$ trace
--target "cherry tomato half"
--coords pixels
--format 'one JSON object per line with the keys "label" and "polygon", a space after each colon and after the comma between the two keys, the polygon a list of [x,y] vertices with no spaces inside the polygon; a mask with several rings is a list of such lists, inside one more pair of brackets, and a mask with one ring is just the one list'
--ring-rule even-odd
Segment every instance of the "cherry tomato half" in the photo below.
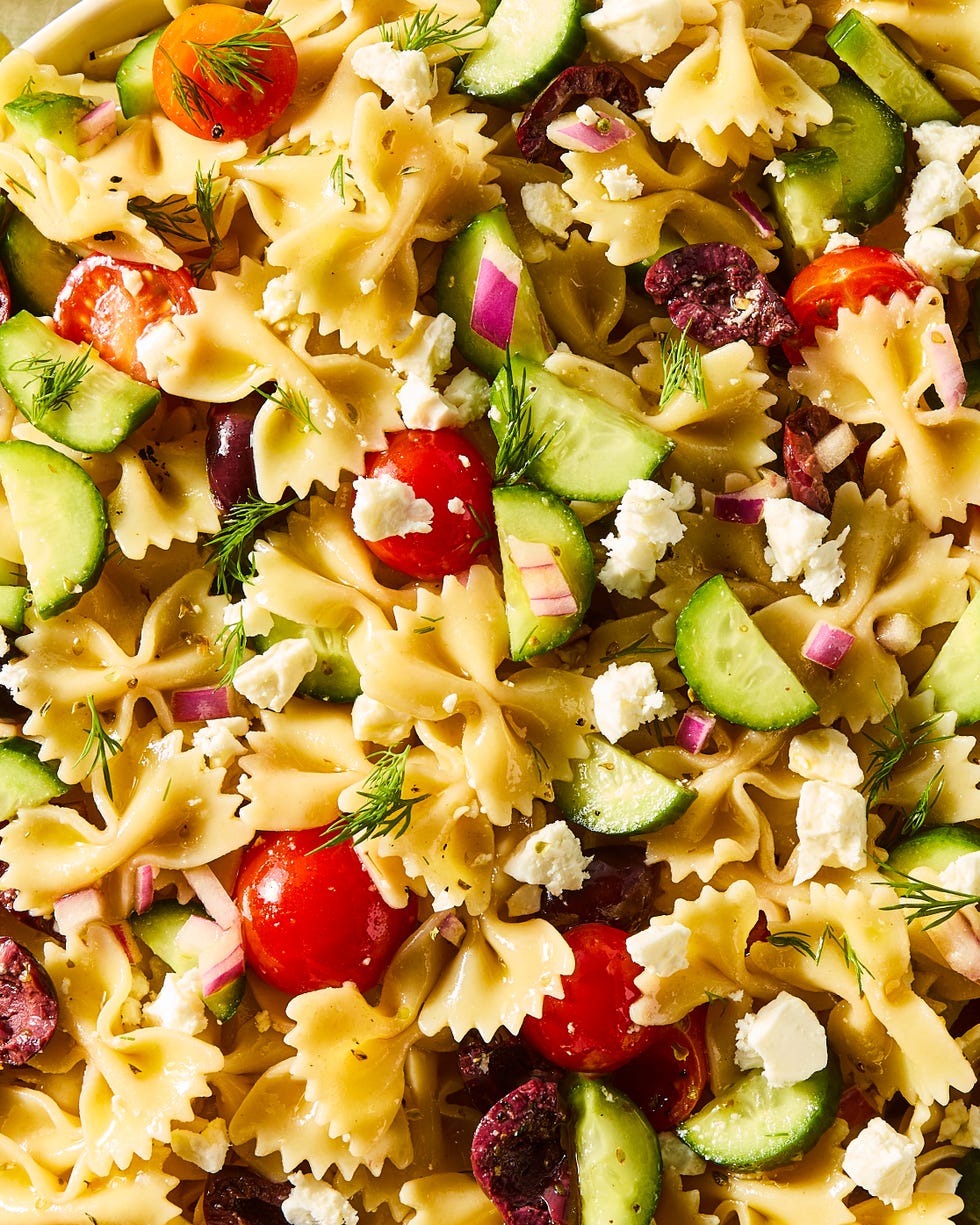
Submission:
{"label": "cherry tomato half", "polygon": [[432,580],[463,571],[491,547],[488,526],[493,522],[491,474],[479,451],[454,429],[408,429],[389,435],[387,449],[368,457],[366,476],[376,478],[386,475],[412,487],[415,497],[429,502],[434,512],[430,531],[390,536],[364,543],[379,559],[396,570],[419,579]]}
{"label": "cherry tomato half", "polygon": [[417,905],[413,895],[404,909],[393,909],[383,899],[349,841],[319,850],[328,834],[325,828],[261,833],[245,851],[235,886],[235,900],[241,910],[246,961],[260,978],[283,991],[296,994],[351,982],[364,992],[377,985],[397,948],[417,926]]}
{"label": "cherry tomato half", "polygon": [[297,85],[298,69],[296,51],[279,21],[218,2],[191,6],[172,21],[162,35],[154,52],[152,74],[154,89],[164,114],[186,133],[216,141],[244,140],[268,128],[285,110]]}
{"label": "cherry tomato half", "polygon": [[195,283],[187,269],[170,270],[155,265],[134,263],[96,254],[83,259],[72,269],[57,297],[53,311],[55,329],[61,336],[78,343],[90,343],[107,363],[141,381],[152,382],[137,355],[137,342],[150,327],[177,314],[194,313],[196,306],[190,292]]}
{"label": "cherry tomato half", "polygon": [[[861,246],[849,246],[835,249],[818,257],[793,279],[785,296],[786,305],[801,331],[795,347],[800,348],[815,344],[815,328],[819,326],[833,328],[837,326],[838,314],[841,309],[857,312],[869,296],[885,304],[898,292],[914,299],[925,284],[913,268],[900,257],[887,249]],[[787,347],[787,354],[791,360],[798,360],[798,352]]]}
{"label": "cherry tomato half", "polygon": [[676,1024],[651,1027],[654,1037],[652,1044],[620,1070],[613,1079],[615,1083],[641,1107],[657,1131],[672,1130],[696,1109],[708,1081],[709,1067],[705,1034],[706,1005],[701,1005]]}
{"label": "cherry tomato half", "polygon": [[569,929],[563,934],[576,957],[573,972],[562,979],[564,998],[545,998],[541,1018],[526,1017],[520,1033],[525,1041],[557,1066],[576,1071],[601,1074],[615,1070],[636,1057],[657,1040],[656,1028],[634,1024],[629,1015],[630,1006],[641,995],[634,982],[642,969],[626,951],[627,932],[603,923],[587,923]]}

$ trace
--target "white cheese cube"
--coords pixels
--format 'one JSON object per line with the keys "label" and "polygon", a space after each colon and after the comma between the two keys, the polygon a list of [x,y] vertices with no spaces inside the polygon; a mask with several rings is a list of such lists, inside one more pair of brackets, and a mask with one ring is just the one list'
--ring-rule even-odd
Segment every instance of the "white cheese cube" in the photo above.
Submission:
{"label": "white cheese cube", "polygon": [[391,360],[393,368],[405,377],[414,374],[428,385],[432,385],[438,376],[446,371],[450,365],[455,334],[455,322],[449,315],[442,313],[434,317],[415,312],[410,316],[408,333],[397,346]]}
{"label": "white cheese cube", "polygon": [[935,161],[927,164],[914,178],[905,209],[905,225],[909,234],[914,234],[956,213],[973,198],[973,193],[965,177],[956,165],[942,161]]}
{"label": "white cheese cube", "polygon": [[911,235],[905,244],[903,254],[906,260],[922,273],[924,277],[943,291],[947,290],[949,278],[962,280],[973,270],[980,258],[980,252],[960,245],[949,231],[941,227],[929,226]]}
{"label": "white cheese cube", "polygon": [[962,854],[939,873],[939,883],[945,888],[957,892],[974,896],[980,896],[980,851]]}
{"label": "white cheese cube", "polygon": [[787,992],[781,992],[756,1013],[750,1013],[736,1022],[736,1064],[743,1070],[759,1067],[768,1083],[775,1088],[784,1087],[806,1079],[827,1065],[828,1052],[826,1033],[819,1019],[804,1001]]}
{"label": "white cheese cube", "polygon": [[944,120],[933,120],[924,123],[912,129],[912,134],[917,146],[919,158],[923,164],[938,161],[955,164],[959,163],[975,149],[980,142],[980,126],[964,124],[956,125]]}
{"label": "white cheese cube", "polygon": [[380,701],[363,693],[356,696],[352,704],[351,713],[353,734],[358,741],[387,745],[399,744],[410,735],[414,725],[412,721]]}
{"label": "white cheese cube", "polygon": [[489,383],[475,371],[469,368],[463,368],[445,388],[442,394],[445,401],[456,409],[456,426],[461,427],[480,419],[487,413],[490,403],[490,392]]}
{"label": "white cheese cube", "polygon": [[357,1225],[358,1213],[351,1203],[337,1190],[329,1184],[310,1175],[301,1173],[293,1173],[288,1177],[293,1189],[280,1207],[287,1225]]}
{"label": "white cheese cube", "polygon": [[918,1151],[915,1142],[895,1130],[883,1118],[873,1118],[845,1149],[843,1164],[844,1173],[870,1194],[896,1209],[904,1209],[911,1205],[916,1175],[915,1159]]}
{"label": "white cheese cube", "polygon": [[578,838],[565,821],[556,821],[548,824],[539,831],[523,839],[506,859],[503,865],[505,871],[516,880],[524,883],[544,886],[552,895],[559,895],[567,889],[581,889],[592,857],[584,855]]}
{"label": "white cheese cube", "polygon": [[204,1030],[208,1024],[208,1018],[202,998],[199,972],[194,970],[182,975],[172,972],[166,974],[164,981],[156,998],[142,1007],[144,1021],[160,1027],[194,1035]]}
{"label": "white cheese cube", "polygon": [[824,541],[831,520],[797,501],[787,497],[764,499],[763,516],[768,541],[763,557],[770,566],[774,583],[798,580],[802,574],[801,587],[816,603],[821,604],[831,597],[845,577],[840,561],[840,551],[849,531],[847,526],[835,540]]}
{"label": "white cheese cube", "polygon": [[416,498],[411,486],[384,473],[378,477],[359,477],[354,481],[355,499],[352,514],[354,531],[362,540],[375,541],[394,536],[404,536],[414,533],[426,534],[432,532],[433,508],[425,499]]}
{"label": "white cheese cube", "polygon": [[595,723],[601,734],[613,743],[652,719],[667,717],[675,712],[674,702],[661,691],[652,665],[644,660],[622,666],[614,664],[592,682],[592,692]]}
{"label": "white cheese cube", "polygon": [[608,556],[597,576],[607,590],[617,592],[630,598],[638,598],[645,593],[655,578],[656,566],[670,548],[683,538],[685,528],[677,512],[693,508],[695,498],[693,486],[675,475],[669,490],[651,480],[631,480],[620,504],[614,521],[615,533],[603,538],[602,543]]}
{"label": "white cheese cube", "polygon": [[210,720],[193,734],[193,745],[201,751],[211,764],[220,768],[226,768],[247,749],[241,739],[249,730],[249,723],[246,718],[234,717],[218,718]]}
{"label": "white cheese cube", "polygon": [[788,763],[791,770],[805,778],[839,783],[847,787],[859,787],[863,781],[863,773],[857,755],[851,748],[845,735],[835,728],[820,728],[794,736],[789,744]]}
{"label": "white cheese cube", "polygon": [[194,1164],[207,1173],[216,1173],[222,1169],[225,1163],[229,1147],[229,1139],[225,1120],[219,1117],[212,1120],[199,1132],[178,1128],[171,1130],[170,1146],[175,1155]]}
{"label": "white cheese cube", "polygon": [[358,48],[351,57],[351,67],[356,75],[375,84],[395,102],[409,112],[419,111],[438,93],[435,75],[424,52],[419,50],[398,50],[391,42],[383,41]]}
{"label": "white cheese cube", "polygon": [[559,183],[550,182],[527,183],[521,187],[521,200],[529,221],[541,233],[547,237],[564,241],[568,236],[568,230],[573,221],[574,204],[570,197],[566,194]]}
{"label": "white cheese cube", "polygon": [[232,683],[237,692],[258,707],[275,712],[281,711],[306,675],[317,665],[318,657],[313,645],[307,638],[288,638],[274,643],[263,652],[246,661],[236,671]]}
{"label": "white cheese cube", "polygon": [[659,977],[666,977],[688,967],[687,951],[692,931],[678,921],[659,922],[654,918],[646,928],[627,938],[626,947],[631,958],[644,968],[650,970]]}
{"label": "white cheese cube", "polygon": [[584,16],[581,24],[586,34],[589,53],[593,60],[621,62],[632,59],[647,61],[658,55],[674,43],[683,30],[682,0],[605,0],[599,9]]}
{"label": "white cheese cube", "polygon": [[612,201],[627,201],[638,197],[642,194],[643,186],[639,179],[626,165],[622,165],[605,169],[599,172],[597,177],[608,197]]}
{"label": "white cheese cube", "polygon": [[865,799],[859,791],[836,783],[819,780],[807,780],[801,788],[796,817],[797,834],[799,839],[794,883],[798,884],[810,879],[824,867],[836,867],[857,870],[865,865],[868,832]]}

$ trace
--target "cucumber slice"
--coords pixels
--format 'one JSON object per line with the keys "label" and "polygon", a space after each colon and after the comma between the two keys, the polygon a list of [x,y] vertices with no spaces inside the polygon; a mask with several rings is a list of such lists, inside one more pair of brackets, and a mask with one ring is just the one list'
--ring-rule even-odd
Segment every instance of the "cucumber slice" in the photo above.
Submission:
{"label": "cucumber slice", "polygon": [[165,27],[165,24],[143,37],[123,59],[116,73],[116,85],[121,111],[126,119],[155,110],[159,105],[152,81],[152,65],[154,52]]}
{"label": "cucumber slice", "polygon": [[7,272],[14,304],[36,315],[52,315],[57,296],[68,275],[78,261],[78,257],[66,247],[51,240],[42,234],[24,214],[14,211],[10,217],[0,243],[0,260]]}
{"label": "cucumber slice", "polygon": [[280,640],[302,637],[311,642],[320,660],[297,686],[297,693],[327,701],[350,702],[361,692],[360,675],[347,646],[347,632],[341,628],[307,625],[273,614],[274,626],[270,634],[257,636],[256,643],[261,652]]}
{"label": "cucumber slice", "polygon": [[[135,934],[175,973],[184,974],[198,966],[196,958],[180,950],[176,943],[177,934],[191,915],[206,917],[206,910],[197,903],[182,903],[170,897],[155,901],[145,913],[130,916],[130,922]],[[244,993],[246,976],[242,974],[216,992],[204,998],[204,1004],[220,1022],[228,1020],[236,1011]]]}
{"label": "cucumber slice", "polygon": [[678,665],[702,704],[718,716],[736,724],[761,731],[794,726],[818,711],[818,705],[763,635],[721,575],[715,575],[696,589],[677,619],[675,647]]}
{"label": "cucumber slice", "polygon": [[[59,336],[27,311],[20,311],[0,327],[0,380],[19,410],[45,435],[82,453],[109,453],[151,415],[160,400],[161,391],[109,366],[98,354]],[[84,373],[60,406],[38,410],[35,399],[49,372],[84,360]]]}
{"label": "cucumber slice", "polygon": [[585,37],[582,25],[583,7],[579,0],[551,0],[546,5],[531,0],[501,0],[488,22],[486,42],[467,56],[453,86],[456,90],[501,106],[518,107],[532,100],[549,81],[578,58],[585,46]]}
{"label": "cucumber slice", "polygon": [[887,860],[888,866],[907,876],[914,876],[924,868],[939,874],[952,863],[964,855],[980,851],[980,832],[969,826],[952,825],[931,828],[911,835],[897,843],[888,854]]}
{"label": "cucumber slice", "polygon": [[839,58],[888,106],[904,121],[914,127],[931,120],[944,120],[958,125],[961,121],[961,115],[935,87],[925,74],[903,50],[875,23],[856,9],[851,9],[827,32],[826,41]]}
{"label": "cucumber slice", "polygon": [[24,92],[4,105],[3,111],[18,137],[30,148],[40,139],[47,140],[68,155],[77,158],[84,156],[78,130],[78,121],[95,108],[95,103],[77,96],[46,91]]}
{"label": "cucumber slice", "polygon": [[836,1117],[842,1089],[840,1071],[832,1054],[826,1067],[794,1085],[774,1089],[765,1079],[761,1069],[754,1069],[740,1076],[732,1086],[678,1126],[677,1135],[693,1150],[707,1160],[733,1170],[760,1171],[782,1166],[812,1148]]}
{"label": "cucumber slice", "polygon": [[843,179],[837,154],[831,147],[797,149],[781,154],[779,160],[785,168],[781,180],[766,179],[779,234],[782,240],[786,267],[791,274],[797,273],[823,251],[829,237],[823,221],[837,218],[843,194]]}
{"label": "cucumber slice", "polygon": [[27,603],[28,591],[26,587],[16,584],[1,584],[0,589],[0,628],[13,632],[19,632],[23,629],[24,619]]}
{"label": "cucumber slice", "polygon": [[[525,390],[524,408],[530,437],[548,440],[546,447],[527,469],[527,477],[534,483],[566,498],[590,502],[619,502],[631,480],[649,478],[674,447],[671,441],[651,426],[615,408],[599,398],[569,386],[538,363],[516,356],[498,374],[492,390],[492,404],[508,406],[512,398],[507,392],[508,383]],[[491,425],[499,443],[509,423],[497,413],[491,415]]]}
{"label": "cucumber slice", "polygon": [[660,1195],[662,1174],[661,1154],[656,1134],[642,1112],[628,1096],[601,1079],[574,1074],[561,1083],[562,1093],[569,1111],[576,1173],[580,1225],[651,1225]]}
{"label": "cucumber slice", "polygon": [[906,149],[904,124],[890,108],[856,76],[843,70],[838,82],[822,90],[833,109],[833,118],[829,124],[815,128],[808,134],[808,144],[830,149],[837,155],[842,181],[841,198],[836,215],[851,230],[857,232],[876,224],[891,212],[903,190]]}
{"label": "cucumber slice", "polygon": [[[493,503],[500,546],[511,658],[521,661],[561,645],[580,627],[589,604],[595,579],[593,554],[581,523],[570,509],[553,494],[527,486],[507,486],[493,490]],[[576,605],[575,611],[562,615],[540,615],[534,611],[521,572],[512,555],[512,540],[547,544],[570,590]]]}
{"label": "cucumber slice", "polygon": [[65,794],[68,789],[50,766],[39,759],[39,747],[35,742],[16,736],[0,740],[0,822],[5,822],[11,818],[21,809],[39,806]]}
{"label": "cucumber slice", "polygon": [[77,463],[52,447],[23,440],[0,441],[0,479],[24,559],[34,607],[40,618],[49,618],[74,605],[83,593],[97,582],[106,552],[107,519],[104,501],[93,481]]}
{"label": "cucumber slice", "polygon": [[963,1210],[955,1219],[958,1225],[980,1225],[980,1150],[970,1149],[960,1159],[958,1166],[961,1175],[956,1187],[956,1193],[963,1202]]}
{"label": "cucumber slice", "polygon": [[696,798],[696,792],[665,776],[624,750],[597,735],[589,735],[587,739],[590,756],[573,762],[573,778],[568,781],[555,780],[554,785],[555,798],[565,817],[592,831],[613,836],[646,833],[676,821]]}
{"label": "cucumber slice", "polygon": [[509,348],[512,353],[520,353],[533,360],[542,361],[553,348],[531,279],[524,264],[515,234],[502,205],[476,216],[447,246],[437,275],[436,296],[439,309],[453,318],[456,324],[455,345],[463,356],[492,380],[504,363],[507,351],[472,330],[472,319],[474,299],[481,262],[485,254],[492,259],[495,251],[502,247],[520,260],[521,271]]}
{"label": "cucumber slice", "polygon": [[955,712],[957,726],[980,721],[980,596],[975,596],[969,603],[917,687],[917,694],[930,689],[933,693],[937,710]]}

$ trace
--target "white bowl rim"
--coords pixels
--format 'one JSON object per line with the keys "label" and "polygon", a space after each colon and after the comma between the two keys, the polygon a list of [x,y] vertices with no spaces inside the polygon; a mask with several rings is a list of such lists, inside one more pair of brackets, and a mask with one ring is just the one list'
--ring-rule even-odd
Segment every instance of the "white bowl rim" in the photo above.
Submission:
{"label": "white bowl rim", "polygon": [[92,53],[145,33],[171,18],[162,0],[80,0],[76,4],[24,42],[23,46],[38,62],[50,64],[62,73],[83,72]]}

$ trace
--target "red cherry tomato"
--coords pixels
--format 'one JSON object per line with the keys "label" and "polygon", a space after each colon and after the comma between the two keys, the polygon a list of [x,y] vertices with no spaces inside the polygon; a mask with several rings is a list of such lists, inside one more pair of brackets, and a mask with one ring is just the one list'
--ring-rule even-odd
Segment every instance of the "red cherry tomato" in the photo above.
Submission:
{"label": "red cherry tomato", "polygon": [[244,140],[268,128],[285,110],[295,90],[298,74],[297,58],[294,47],[279,21],[223,3],[204,3],[187,8],[167,26],[154,51],[152,75],[154,89],[164,114],[186,133],[216,141]]}
{"label": "red cherry tomato", "polygon": [[613,1078],[616,1084],[641,1107],[657,1131],[671,1130],[692,1113],[698,1105],[708,1080],[709,1070],[705,1032],[706,1005],[701,1005],[676,1024],[651,1027],[655,1038],[649,1048],[625,1065]]}
{"label": "red cherry tomato", "polygon": [[[840,309],[857,312],[869,296],[885,304],[898,292],[915,299],[925,283],[909,264],[889,250],[875,247],[850,246],[839,248],[820,256],[800,272],[792,281],[785,296],[786,305],[800,329],[796,349],[815,344],[815,327],[836,328]],[[787,346],[787,354],[791,360],[799,360],[798,351]]]}
{"label": "red cherry tomato", "polygon": [[364,543],[379,559],[396,570],[419,579],[432,580],[463,571],[490,548],[488,525],[493,522],[491,474],[479,451],[454,429],[407,429],[389,436],[387,450],[369,456],[366,475],[374,478],[388,476],[412,487],[415,497],[427,501],[433,508],[431,531],[392,536]]}
{"label": "red cherry tomato", "polygon": [[137,341],[152,326],[177,314],[194,313],[196,307],[190,292],[195,283],[187,269],[170,270],[153,265],[132,263],[97,254],[82,260],[70,272],[55,302],[53,313],[55,329],[60,335],[78,343],[90,343],[108,364],[144,382],[152,382],[137,355]]}
{"label": "red cherry tomato", "polygon": [[556,1065],[576,1071],[601,1074],[615,1070],[636,1057],[657,1040],[656,1028],[634,1024],[629,1017],[630,1006],[641,994],[633,982],[642,970],[626,950],[627,932],[605,924],[589,923],[570,928],[563,934],[575,956],[574,971],[563,979],[564,998],[546,997],[541,1018],[526,1017],[520,1033],[526,1042]]}
{"label": "red cherry tomato", "polygon": [[351,982],[364,992],[378,984],[397,948],[417,926],[417,905],[413,896],[404,909],[394,909],[384,901],[349,841],[319,850],[328,834],[324,828],[259,834],[244,853],[235,888],[235,899],[242,913],[244,945],[247,963],[261,979],[292,995]]}

